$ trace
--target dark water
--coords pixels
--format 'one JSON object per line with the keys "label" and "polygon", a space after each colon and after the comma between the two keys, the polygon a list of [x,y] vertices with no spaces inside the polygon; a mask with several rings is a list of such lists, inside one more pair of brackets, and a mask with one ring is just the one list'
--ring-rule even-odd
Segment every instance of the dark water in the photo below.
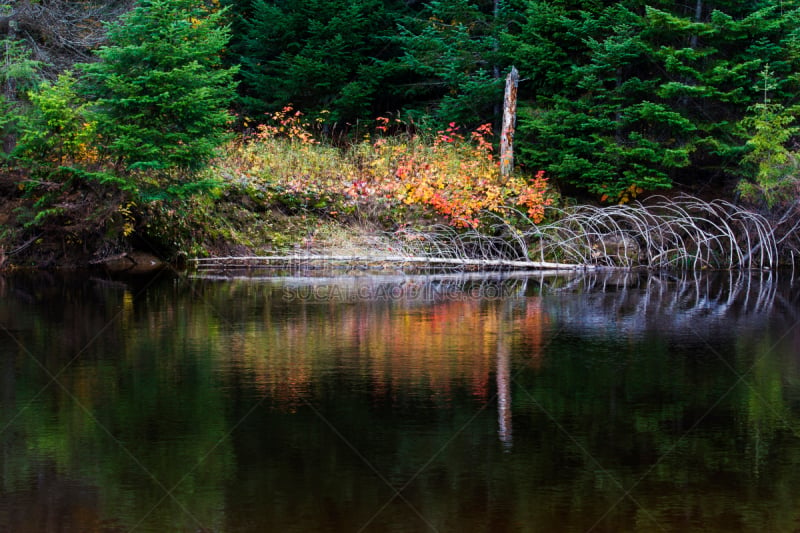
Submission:
{"label": "dark water", "polygon": [[767,274],[675,278],[628,275],[575,277],[468,277],[464,276],[208,279],[167,276],[123,282],[83,276],[68,279],[44,276],[0,278],[0,532],[136,532],[490,531],[797,531],[800,524],[800,292],[787,275]]}

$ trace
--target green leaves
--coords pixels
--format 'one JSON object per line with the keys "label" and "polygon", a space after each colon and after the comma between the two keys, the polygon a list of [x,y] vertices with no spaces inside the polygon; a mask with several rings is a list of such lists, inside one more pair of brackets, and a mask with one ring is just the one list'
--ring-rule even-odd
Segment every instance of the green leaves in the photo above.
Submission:
{"label": "green leaves", "polygon": [[797,176],[800,166],[795,153],[790,152],[787,145],[790,140],[800,129],[794,124],[797,109],[787,109],[779,103],[770,103],[770,92],[777,86],[774,82],[773,73],[767,65],[762,72],[762,81],[763,101],[751,107],[748,114],[740,123],[746,142],[748,153],[742,158],[744,179],[737,186],[744,199],[756,203],[764,203],[769,210],[782,203],[795,200],[800,186],[800,181]]}
{"label": "green leaves", "polygon": [[581,1],[575,9],[572,2],[534,0],[526,3],[526,22],[518,34],[505,39],[510,56],[515,57],[520,71],[532,78],[519,89],[531,112],[520,120],[518,139],[523,163],[545,169],[557,181],[614,200],[632,185],[650,190],[671,186],[675,180],[736,176],[744,146],[735,126],[759,99],[758,73],[765,63],[775,64],[773,97],[785,103],[794,102],[800,89],[796,73],[800,70],[797,24],[799,15],[797,2],[757,6],[728,2],[700,3],[687,6],[665,1],[643,7],[633,0],[600,5]]}
{"label": "green leaves", "polygon": [[234,97],[236,68],[223,68],[221,54],[230,37],[229,27],[225,23],[225,11],[208,10],[200,3],[188,0],[146,0],[109,29],[109,44],[97,52],[100,62],[82,65],[86,76],[86,91],[94,100],[94,109],[99,131],[109,152],[129,170],[151,169],[160,170],[175,168],[192,171],[201,168],[215,153],[216,147],[224,140],[226,127],[230,119],[227,109]]}
{"label": "green leaves", "polygon": [[374,0],[292,0],[281,2],[256,0],[251,3],[234,3],[236,36],[232,45],[232,59],[241,63],[242,83],[240,101],[244,107],[244,112],[252,117],[280,108],[289,103],[313,116],[327,110],[331,121],[342,122],[370,119],[387,109],[376,107],[387,92],[384,81],[392,72],[392,67],[381,62],[397,56],[398,52],[386,39],[395,32],[396,18],[407,10],[404,2],[396,0],[389,2]]}
{"label": "green leaves", "polygon": [[70,71],[58,76],[56,83],[45,83],[37,90],[28,92],[32,110],[21,120],[21,135],[15,154],[31,166],[47,165],[59,165],[67,163],[84,162],[96,158],[96,134],[95,125],[87,119],[87,104],[79,98],[75,90],[76,80]]}
{"label": "green leaves", "polygon": [[403,52],[398,61],[400,70],[407,80],[407,95],[417,102],[410,102],[406,109],[413,113],[431,115],[440,128],[451,122],[476,126],[492,116],[502,101],[503,81],[500,76],[501,66],[499,36],[500,20],[505,16],[504,11],[488,11],[486,3],[469,0],[441,1],[434,0],[427,4],[420,15],[404,20],[399,26],[400,32],[395,40]]}

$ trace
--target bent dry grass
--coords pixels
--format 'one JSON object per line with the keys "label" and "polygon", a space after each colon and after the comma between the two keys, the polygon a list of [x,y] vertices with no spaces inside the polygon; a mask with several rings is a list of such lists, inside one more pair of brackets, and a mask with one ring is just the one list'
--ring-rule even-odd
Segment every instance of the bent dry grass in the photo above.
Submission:
{"label": "bent dry grass", "polygon": [[555,222],[539,226],[533,224],[522,234],[526,237],[517,241],[536,243],[532,252],[547,255],[563,255],[568,262],[629,267],[640,265],[658,269],[758,269],[778,266],[780,253],[774,226],[765,217],[724,200],[704,201],[691,196],[682,195],[675,198],[656,196],[645,202],[606,207],[580,206],[575,208],[557,210]]}
{"label": "bent dry grass", "polygon": [[759,269],[777,266],[781,252],[774,228],[766,218],[725,201],[719,200],[708,202],[689,196],[680,196],[675,198],[655,197],[644,203],[599,207],[589,205],[561,209],[551,208],[552,221],[538,224],[517,213],[515,226],[499,216],[488,228],[459,231],[442,225],[421,231],[405,231],[406,250],[414,255],[516,260],[627,268],[641,266],[657,269],[686,270],[719,269]]}

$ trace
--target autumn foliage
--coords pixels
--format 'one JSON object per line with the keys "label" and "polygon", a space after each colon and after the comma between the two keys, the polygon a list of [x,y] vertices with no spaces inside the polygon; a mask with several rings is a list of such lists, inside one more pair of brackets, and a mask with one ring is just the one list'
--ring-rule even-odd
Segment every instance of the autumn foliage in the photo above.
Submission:
{"label": "autumn foliage", "polygon": [[491,124],[484,124],[468,134],[452,122],[447,129],[428,134],[408,133],[390,135],[390,130],[404,130],[406,125],[397,119],[378,117],[373,136],[368,135],[345,150],[320,144],[312,133],[318,124],[307,121],[302,113],[287,105],[280,111],[267,115],[265,123],[255,126],[249,140],[243,143],[224,164],[265,201],[274,201],[289,207],[323,210],[334,216],[352,214],[389,216],[394,219],[417,216],[443,220],[456,227],[478,227],[487,212],[505,218],[524,215],[536,223],[543,221],[545,209],[554,200],[542,171],[530,177],[515,175],[505,180],[501,179],[498,160],[493,151]]}

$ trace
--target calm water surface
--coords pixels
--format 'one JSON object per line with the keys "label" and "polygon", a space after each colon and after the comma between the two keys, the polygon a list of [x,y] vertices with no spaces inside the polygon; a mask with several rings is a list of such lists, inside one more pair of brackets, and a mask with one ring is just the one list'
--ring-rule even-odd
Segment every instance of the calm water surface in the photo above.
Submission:
{"label": "calm water surface", "polygon": [[621,275],[499,277],[456,275],[182,277],[170,276],[124,281],[90,277],[15,276],[0,279],[0,532],[181,532],[608,531],[797,531],[800,521],[800,293],[788,275],[772,274],[677,278]]}

